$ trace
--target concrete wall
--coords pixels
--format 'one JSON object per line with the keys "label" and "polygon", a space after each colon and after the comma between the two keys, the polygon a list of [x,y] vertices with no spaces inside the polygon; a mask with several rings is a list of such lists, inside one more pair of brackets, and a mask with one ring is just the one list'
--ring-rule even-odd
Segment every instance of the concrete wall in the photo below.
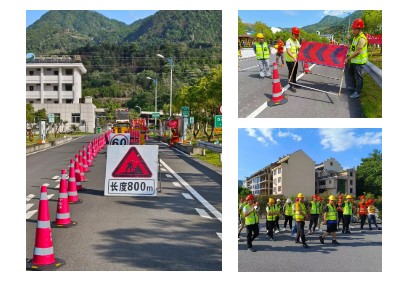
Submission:
{"label": "concrete wall", "polygon": [[61,139],[47,143],[43,144],[37,144],[26,146],[26,154],[32,153],[38,151],[40,151],[46,149],[72,141],[75,138],[70,137],[66,137],[68,138]]}

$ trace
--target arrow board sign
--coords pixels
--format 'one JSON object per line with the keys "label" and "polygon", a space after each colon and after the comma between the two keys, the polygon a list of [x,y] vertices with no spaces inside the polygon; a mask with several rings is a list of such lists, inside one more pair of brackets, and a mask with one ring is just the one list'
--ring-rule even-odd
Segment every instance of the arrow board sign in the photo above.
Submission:
{"label": "arrow board sign", "polygon": [[158,145],[126,145],[124,146],[108,146],[107,151],[107,159],[105,179],[105,186],[104,195],[109,196],[157,196],[158,173]]}

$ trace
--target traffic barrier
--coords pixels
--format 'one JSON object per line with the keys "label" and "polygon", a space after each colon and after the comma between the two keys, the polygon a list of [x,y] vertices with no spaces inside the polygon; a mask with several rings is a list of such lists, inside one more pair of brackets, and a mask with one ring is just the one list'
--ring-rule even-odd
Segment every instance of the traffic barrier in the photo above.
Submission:
{"label": "traffic barrier", "polygon": [[75,175],[76,187],[78,191],[81,190],[82,190],[82,186],[81,173],[80,174],[81,169],[79,165],[79,156],[77,155],[75,155],[75,164],[74,162],[75,170]]}
{"label": "traffic barrier", "polygon": [[308,63],[306,62],[304,62],[304,67],[302,68],[304,68],[303,72],[307,74],[312,72],[309,70]]}
{"label": "traffic barrier", "polygon": [[87,149],[85,145],[83,148],[83,171],[86,172],[90,169],[88,169],[87,154]]}
{"label": "traffic barrier", "polygon": [[54,270],[59,267],[65,264],[65,261],[57,258],[55,258],[54,254],[51,230],[50,218],[48,200],[47,192],[47,188],[44,184],[41,187],[40,199],[39,203],[38,216],[36,231],[35,245],[32,260],[27,260],[26,264],[26,268],[30,270]]}
{"label": "traffic barrier", "polygon": [[69,204],[78,204],[82,202],[83,201],[79,199],[77,191],[75,173],[75,162],[72,158],[70,161],[70,167],[68,183],[68,200]]}
{"label": "traffic barrier", "polygon": [[83,166],[83,154],[82,150],[79,150],[79,164],[80,170],[81,182],[86,180],[85,179],[85,178]]}
{"label": "traffic barrier", "polygon": [[52,227],[62,227],[66,228],[71,226],[75,226],[77,224],[76,222],[71,220],[70,213],[70,211],[68,199],[68,195],[67,178],[66,171],[64,168],[61,172],[61,178],[59,192],[58,202],[57,207],[56,220],[52,223]]}
{"label": "traffic barrier", "polygon": [[272,99],[267,102],[268,106],[272,106],[281,105],[287,103],[288,101],[287,97],[284,96],[282,91],[281,82],[280,84],[279,74],[276,62],[273,64],[272,93]]}

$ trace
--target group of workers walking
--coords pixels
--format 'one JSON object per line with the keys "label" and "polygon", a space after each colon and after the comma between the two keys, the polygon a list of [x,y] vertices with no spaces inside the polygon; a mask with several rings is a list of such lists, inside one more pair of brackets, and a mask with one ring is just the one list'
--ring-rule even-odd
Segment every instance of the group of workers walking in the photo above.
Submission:
{"label": "group of workers walking", "polygon": [[[361,19],[355,19],[352,25],[352,30],[353,38],[347,58],[345,60],[345,64],[349,63],[349,84],[348,89],[355,92],[349,97],[353,99],[359,98],[363,87],[363,82],[364,66],[368,60],[368,51],[367,53],[368,40],[363,32],[364,26],[364,21]],[[276,62],[278,66],[280,58],[282,68],[286,64],[288,69],[290,89],[292,92],[296,92],[296,88],[300,87],[296,81],[298,66],[297,59],[301,45],[299,37],[300,35],[300,29],[294,26],[291,30],[291,37],[284,43],[278,35],[274,48],[276,49]],[[262,33],[258,33],[253,48],[260,70],[259,74],[261,79],[265,77],[271,78],[271,72],[269,64],[270,52],[270,48]],[[238,42],[239,57],[242,57],[240,44]]]}
{"label": "group of workers walking", "polygon": [[[270,241],[274,241],[274,233],[281,231],[289,230],[292,232],[291,236],[295,238],[295,243],[301,244],[305,248],[309,247],[307,243],[305,230],[307,221],[309,220],[308,231],[308,235],[315,234],[315,230],[321,230],[321,221],[327,228],[319,238],[320,243],[324,245],[326,236],[332,236],[332,244],[339,245],[336,233],[339,229],[340,223],[342,220],[342,233],[352,233],[349,229],[353,214],[355,211],[361,219],[360,230],[363,230],[366,219],[368,218],[369,228],[372,231],[372,223],[375,225],[376,229],[381,230],[376,223],[376,208],[373,203],[372,198],[365,202],[365,196],[360,196],[360,201],[357,208],[355,207],[352,195],[347,195],[343,201],[343,195],[339,195],[337,201],[335,195],[330,195],[328,203],[324,205],[321,197],[317,195],[313,195],[308,207],[304,205],[304,195],[299,193],[294,204],[289,197],[283,206],[280,199],[275,200],[270,197],[265,209],[267,236]],[[238,210],[240,225],[238,235],[240,241],[240,234],[245,226],[247,230],[247,246],[249,251],[255,252],[252,241],[259,236],[259,220],[261,216],[259,203],[255,202],[254,195],[250,194],[245,198],[241,199]],[[279,226],[279,219],[282,214],[284,218],[283,230]],[[294,226],[291,225],[294,218]]]}

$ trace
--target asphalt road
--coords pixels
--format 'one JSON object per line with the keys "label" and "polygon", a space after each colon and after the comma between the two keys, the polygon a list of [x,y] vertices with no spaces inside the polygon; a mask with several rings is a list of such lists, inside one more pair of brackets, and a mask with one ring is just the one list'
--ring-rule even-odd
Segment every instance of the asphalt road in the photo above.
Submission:
{"label": "asphalt road", "polygon": [[[259,69],[257,61],[254,57],[241,60],[239,60],[238,81],[238,118],[304,118],[357,118],[362,117],[362,114],[359,99],[350,99],[351,91],[346,89],[347,85],[346,81],[347,73],[346,69],[340,96],[321,92],[302,87],[297,89],[296,93],[286,89],[288,82],[288,70],[286,65],[278,68],[281,85],[288,100],[286,104],[270,107],[265,103],[272,98],[272,79],[265,78],[260,80],[259,75]],[[340,80],[336,80],[322,76],[341,78],[343,70],[317,65],[308,64],[313,74],[308,74],[302,75],[303,68],[300,64],[297,74],[298,79],[297,83],[313,88],[319,89],[331,93],[339,93]],[[272,72],[272,63],[275,62],[275,55],[271,55],[269,62],[271,66],[271,74]]]}
{"label": "asphalt road", "polygon": [[[79,224],[69,228],[52,228],[53,245],[55,257],[65,260],[66,264],[58,269],[62,271],[112,270],[121,271],[141,270],[206,271],[211,270],[215,271],[222,270],[222,170],[185,155],[158,142],[152,142],[159,146],[162,191],[155,197],[104,197],[104,180],[106,161],[106,148],[98,154],[90,171],[85,173],[86,181],[82,183],[85,190],[79,192],[80,204],[70,204],[71,219]],[[58,196],[57,179],[60,175],[61,169],[68,169],[69,160],[94,137],[88,136],[49,150],[26,156],[27,183],[26,258],[31,260],[34,247],[39,193],[41,184],[48,183],[48,191],[50,211],[50,216],[54,221]]]}
{"label": "asphalt road", "polygon": [[[308,249],[304,249],[301,244],[294,243],[294,238],[290,237],[290,231],[281,232],[278,234],[274,234],[275,241],[270,241],[267,237],[267,233],[265,229],[265,219],[262,219],[260,236],[253,241],[253,245],[257,252],[253,253],[247,250],[246,237],[246,228],[242,232],[242,238],[238,245],[238,272],[253,272],[257,271],[264,272],[382,272],[382,231],[372,230],[367,230],[360,234],[359,224],[355,225],[351,230],[352,234],[342,234],[339,230],[337,240],[340,244],[339,246],[331,244],[333,238],[329,236],[325,238],[325,245],[321,244],[318,238],[322,233],[316,233],[313,235],[306,235]],[[306,223],[306,231],[307,233],[308,223]],[[280,222],[280,228],[284,224]]]}

